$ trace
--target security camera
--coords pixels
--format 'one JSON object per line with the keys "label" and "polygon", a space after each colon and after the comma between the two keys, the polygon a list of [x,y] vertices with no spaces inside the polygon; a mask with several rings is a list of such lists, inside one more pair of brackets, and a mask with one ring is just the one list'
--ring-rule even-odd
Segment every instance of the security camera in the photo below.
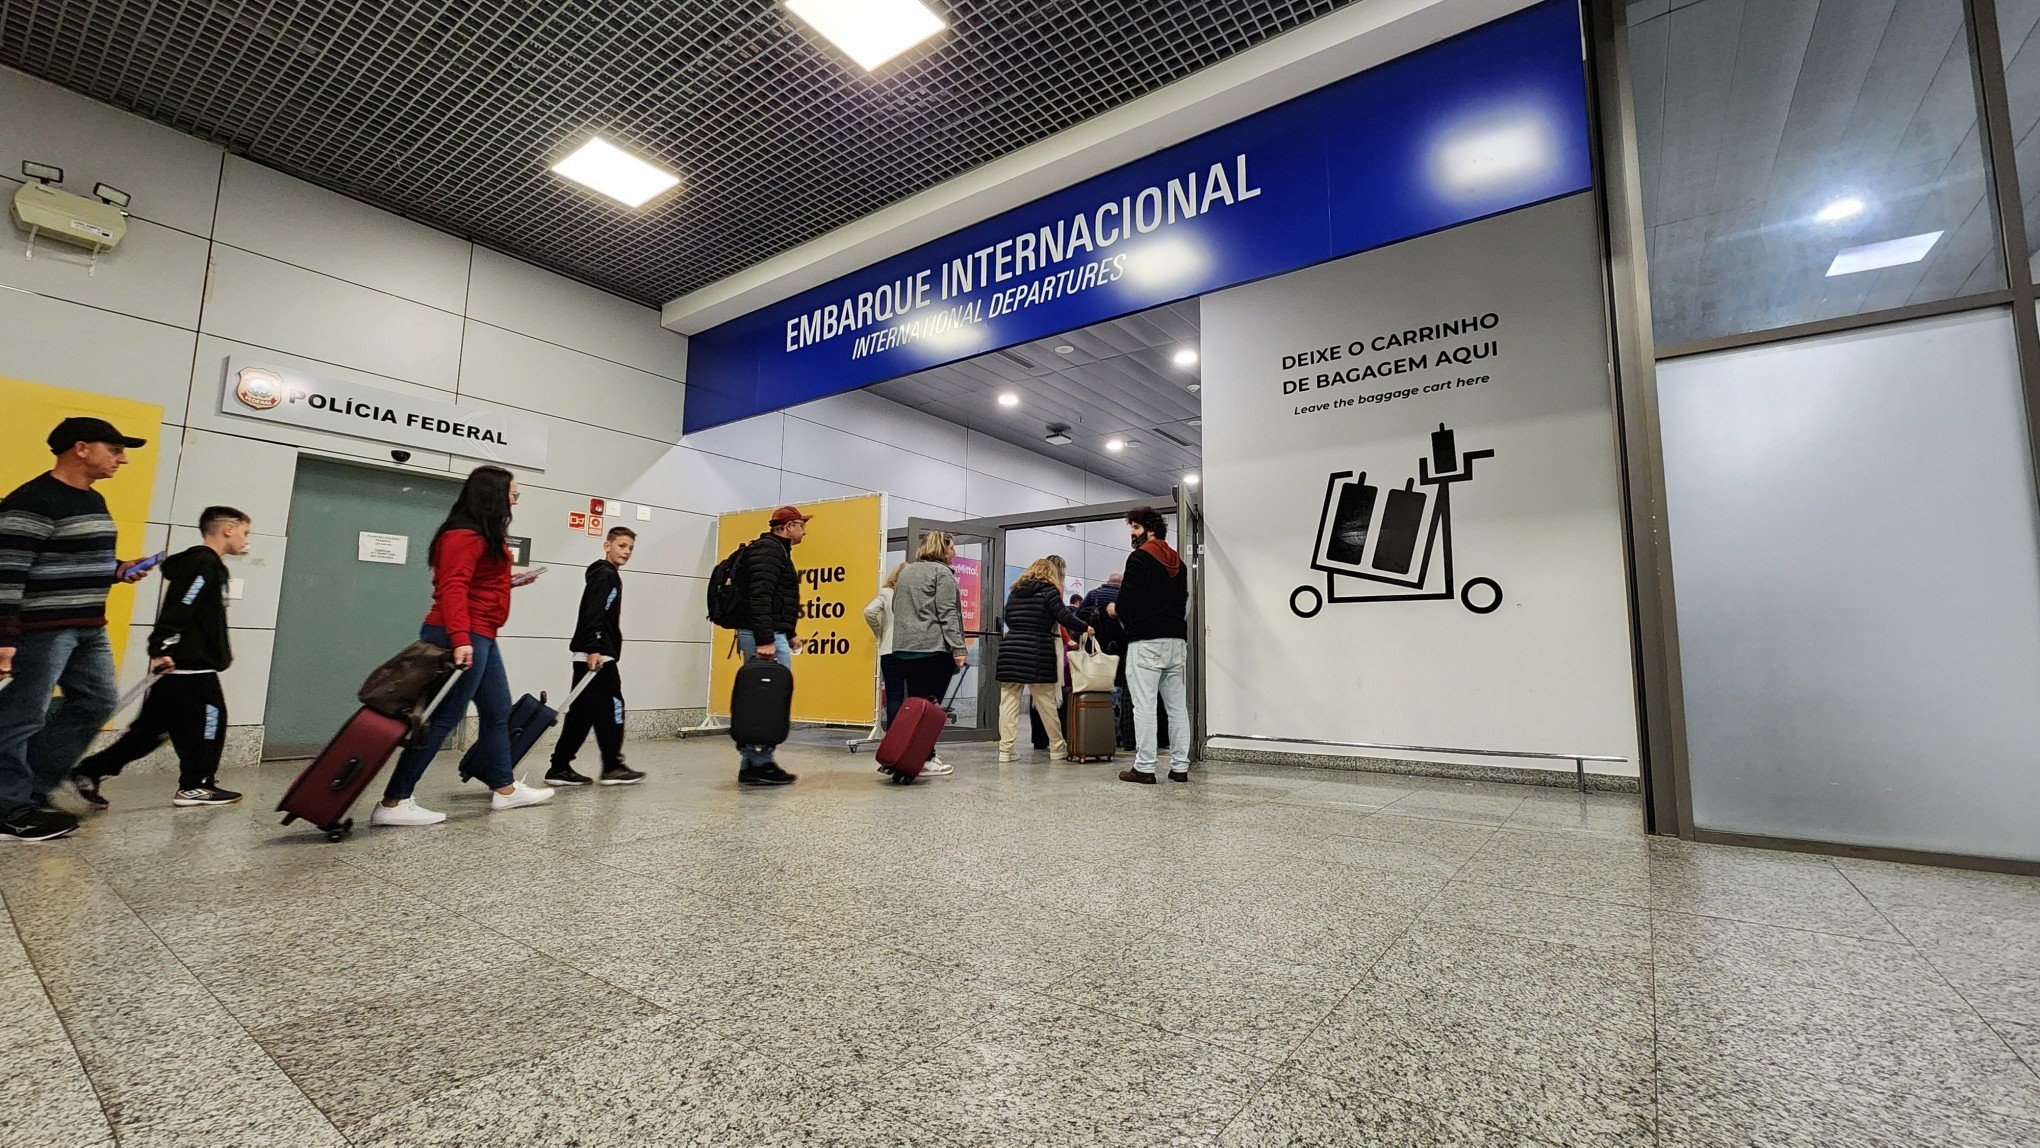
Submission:
{"label": "security camera", "polygon": [[394,461],[400,464],[408,462],[412,456],[411,452],[399,449],[392,449],[390,454]]}

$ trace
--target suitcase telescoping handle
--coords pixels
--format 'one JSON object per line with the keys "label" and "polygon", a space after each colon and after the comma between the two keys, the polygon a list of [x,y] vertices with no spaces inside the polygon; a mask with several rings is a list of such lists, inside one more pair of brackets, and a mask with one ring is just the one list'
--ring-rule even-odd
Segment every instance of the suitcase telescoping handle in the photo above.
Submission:
{"label": "suitcase telescoping handle", "polygon": [[580,682],[574,686],[558,708],[558,712],[564,713],[571,709],[581,692],[591,684],[598,674],[610,669],[615,665],[616,659],[607,658],[597,668],[584,674]]}
{"label": "suitcase telescoping handle", "polygon": [[968,665],[960,669],[953,676],[954,684],[949,692],[949,696],[942,706],[943,711],[952,719],[954,719],[954,706],[961,693],[963,681],[968,671]]}
{"label": "suitcase telescoping handle", "polygon": [[431,703],[425,711],[423,716],[427,721],[444,702],[467,667],[454,666],[444,683],[435,695]]}

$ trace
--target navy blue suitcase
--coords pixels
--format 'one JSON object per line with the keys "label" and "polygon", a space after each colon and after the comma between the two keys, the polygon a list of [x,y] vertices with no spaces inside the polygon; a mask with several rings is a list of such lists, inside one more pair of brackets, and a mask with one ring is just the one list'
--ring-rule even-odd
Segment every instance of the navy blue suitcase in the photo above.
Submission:
{"label": "navy blue suitcase", "polygon": [[[559,721],[559,711],[547,705],[547,694],[542,691],[539,695],[524,694],[514,704],[508,720],[511,765],[513,769],[539,740]],[[470,747],[462,757],[459,768],[460,781],[465,782],[473,778],[479,750],[479,744]],[[582,681],[567,697],[562,708],[571,708],[580,691],[597,676],[593,673],[584,675]]]}

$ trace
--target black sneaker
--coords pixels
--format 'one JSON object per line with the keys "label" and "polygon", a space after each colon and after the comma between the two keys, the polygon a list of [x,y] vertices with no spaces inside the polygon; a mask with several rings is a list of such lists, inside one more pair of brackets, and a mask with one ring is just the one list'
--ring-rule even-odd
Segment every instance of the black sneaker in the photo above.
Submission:
{"label": "black sneaker", "polygon": [[642,782],[647,774],[633,769],[621,764],[603,769],[598,783],[604,786],[633,785]]}
{"label": "black sneaker", "polygon": [[172,798],[172,805],[183,807],[227,805],[242,801],[243,794],[222,788],[212,783],[194,788],[178,790]]}
{"label": "black sneaker", "polygon": [[571,766],[553,765],[545,776],[545,784],[554,787],[573,787],[593,785],[593,780],[575,770]]}
{"label": "black sneaker", "polygon": [[1187,770],[1173,770],[1169,772],[1168,777],[1171,782],[1186,783],[1189,781],[1189,774]]}
{"label": "black sneaker", "polygon": [[779,768],[776,764],[769,763],[762,765],[741,767],[738,779],[740,785],[759,786],[781,786],[793,783],[797,777]]}
{"label": "black sneaker", "polygon": [[73,772],[69,779],[71,786],[80,798],[95,809],[106,809],[110,804],[100,793],[100,779],[93,775],[81,772]]}
{"label": "black sneaker", "polygon": [[0,840],[12,840],[31,843],[49,841],[64,837],[75,831],[79,824],[77,816],[61,810],[39,809],[28,815],[0,823]]}
{"label": "black sneaker", "polygon": [[1135,769],[1128,769],[1120,772],[1119,779],[1125,782],[1153,785],[1158,780],[1153,772],[1146,772]]}

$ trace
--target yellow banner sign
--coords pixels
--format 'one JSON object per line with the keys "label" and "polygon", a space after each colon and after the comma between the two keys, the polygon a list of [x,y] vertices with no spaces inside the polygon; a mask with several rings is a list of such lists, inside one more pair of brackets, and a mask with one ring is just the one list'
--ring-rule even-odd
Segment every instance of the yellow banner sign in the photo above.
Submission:
{"label": "yellow banner sign", "polygon": [[[871,494],[800,504],[802,511],[811,516],[804,540],[791,552],[800,580],[800,615],[792,663],[795,686],[791,717],[796,721],[867,725],[873,718],[876,698],[877,640],[860,615],[881,585],[885,543],[884,494]],[[709,712],[726,715],[740,655],[733,631],[718,629],[712,656]],[[724,513],[718,520],[717,559],[766,532],[773,507]]]}
{"label": "yellow banner sign", "polygon": [[[8,414],[0,423],[0,495],[51,468],[52,456],[45,441],[48,434],[64,418],[76,416],[98,417],[110,421],[126,435],[147,439],[147,445],[127,452],[129,462],[117,475],[96,485],[118,530],[117,556],[123,560],[145,557],[144,541],[161,438],[162,407],[146,402],[0,377],[0,409]],[[109,632],[117,667],[126,651],[128,629],[138,591],[153,596],[158,590],[155,575],[136,586],[115,585],[106,600]]]}

